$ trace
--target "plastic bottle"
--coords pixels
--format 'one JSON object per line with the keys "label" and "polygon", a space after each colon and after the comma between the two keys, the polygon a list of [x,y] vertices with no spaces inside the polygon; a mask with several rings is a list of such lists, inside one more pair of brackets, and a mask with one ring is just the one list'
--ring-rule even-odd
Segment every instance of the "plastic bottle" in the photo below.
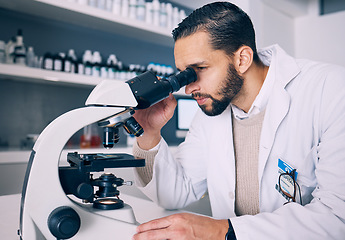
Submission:
{"label": "plastic bottle", "polygon": [[53,69],[56,71],[63,71],[63,67],[65,55],[64,53],[59,53],[55,55],[53,59],[54,59],[53,62]]}
{"label": "plastic bottle", "polygon": [[129,79],[135,77],[137,75],[136,72],[137,68],[136,64],[130,64],[129,67],[129,73],[131,74],[128,75]]}
{"label": "plastic bottle", "polygon": [[74,50],[72,49],[70,49],[68,54],[72,59],[71,72],[73,73],[77,73],[77,66],[78,68],[77,62],[77,60],[78,62],[77,57]]}
{"label": "plastic bottle", "polygon": [[8,42],[6,45],[5,49],[6,63],[13,64],[14,62],[14,51],[16,40],[15,36],[13,36]]}
{"label": "plastic bottle", "polygon": [[90,76],[92,75],[92,55],[91,50],[86,50],[83,56],[83,60],[81,61],[83,61],[84,69],[84,74]]}
{"label": "plastic bottle", "polygon": [[70,49],[65,59],[64,66],[64,72],[76,73],[77,63],[77,59],[75,53],[73,49]]}
{"label": "plastic bottle", "polygon": [[173,19],[172,22],[173,28],[177,27],[180,21],[179,9],[176,7],[173,8],[172,19]]}
{"label": "plastic bottle", "polygon": [[92,76],[96,77],[100,77],[101,73],[100,70],[101,72],[101,67],[102,59],[100,53],[97,51],[95,51],[92,56]]}
{"label": "plastic bottle", "polygon": [[15,48],[14,49],[14,63],[20,65],[26,65],[26,50],[24,44],[23,38],[23,34],[21,29],[19,29],[17,33],[16,40]]}
{"label": "plastic bottle", "polygon": [[85,71],[85,68],[82,58],[80,58],[77,60],[77,64],[76,64],[77,66],[76,73],[80,75],[83,75]]}
{"label": "plastic bottle", "polygon": [[150,62],[147,67],[147,70],[150,71],[155,72],[155,64],[152,62]]}
{"label": "plastic bottle", "polygon": [[158,64],[156,64],[156,75],[160,77],[163,77],[162,70],[162,65]]}
{"label": "plastic bottle", "polygon": [[72,72],[72,60],[68,54],[67,55],[65,59],[64,58],[63,71],[68,73]]}
{"label": "plastic bottle", "polygon": [[115,77],[117,69],[117,59],[115,55],[113,54],[111,54],[107,60],[108,74],[108,78],[111,79],[115,79]]}
{"label": "plastic bottle", "polygon": [[126,72],[125,68],[126,68],[121,61],[118,61],[117,67],[118,65],[118,70],[116,74],[116,79],[121,80],[126,80]]}
{"label": "plastic bottle", "polygon": [[35,56],[34,59],[34,65],[35,63],[34,68],[41,68],[42,64],[43,58],[42,56],[38,57],[40,56]]}
{"label": "plastic bottle", "polygon": [[129,4],[128,0],[122,0],[121,5],[121,16],[126,17],[128,17],[129,11]]}
{"label": "plastic bottle", "polygon": [[179,12],[179,22],[181,22],[185,17],[186,19],[186,14],[184,10],[182,8]]}
{"label": "plastic bottle", "polygon": [[145,0],[138,0],[137,3],[136,15],[136,19],[140,21],[145,21]]}
{"label": "plastic bottle", "polygon": [[28,47],[28,49],[26,57],[26,65],[29,67],[35,67],[36,63],[35,65],[35,55],[34,50],[32,46]]}
{"label": "plastic bottle", "polygon": [[96,3],[97,4],[97,8],[102,9],[100,10],[105,10],[106,8],[106,0],[97,0]]}
{"label": "plastic bottle", "polygon": [[112,13],[115,15],[120,15],[121,13],[121,0],[114,0],[113,3],[112,9]]}
{"label": "plastic bottle", "polygon": [[153,25],[155,26],[159,26],[160,18],[160,4],[159,0],[153,0],[152,2],[152,6],[153,12],[152,10],[153,20]]}
{"label": "plastic bottle", "polygon": [[145,5],[145,22],[150,25],[152,25],[153,21],[153,11],[152,13],[153,9],[152,2],[146,2]]}
{"label": "plastic bottle", "polygon": [[51,53],[49,52],[47,52],[46,54],[45,52],[42,63],[42,68],[48,70],[53,70],[53,57]]}
{"label": "plastic bottle", "polygon": [[106,0],[105,5],[105,10],[109,12],[111,12],[113,7],[113,0]]}
{"label": "plastic bottle", "polygon": [[170,30],[171,29],[173,29],[172,18],[173,8],[171,3],[167,3],[166,5],[167,21],[166,27]]}
{"label": "plastic bottle", "polygon": [[136,19],[136,14],[137,4],[137,0],[129,0],[129,12],[128,14],[130,19]]}
{"label": "plastic bottle", "polygon": [[101,64],[100,73],[100,77],[103,78],[109,78],[109,73],[108,75],[109,70],[107,65],[105,64]]}
{"label": "plastic bottle", "polygon": [[166,5],[165,3],[161,3],[160,6],[160,24],[159,24],[160,26],[165,28],[167,25],[167,16]]}
{"label": "plastic bottle", "polygon": [[96,9],[97,5],[97,0],[88,0],[88,5],[92,7],[95,7]]}
{"label": "plastic bottle", "polygon": [[0,63],[5,63],[6,61],[5,46],[5,42],[1,40],[0,41]]}

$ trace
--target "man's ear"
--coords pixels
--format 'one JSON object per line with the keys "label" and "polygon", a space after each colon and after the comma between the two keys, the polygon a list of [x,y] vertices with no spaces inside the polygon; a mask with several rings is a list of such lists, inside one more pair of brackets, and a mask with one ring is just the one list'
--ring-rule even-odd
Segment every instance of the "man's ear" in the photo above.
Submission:
{"label": "man's ear", "polygon": [[241,74],[244,74],[249,68],[252,64],[253,60],[253,50],[248,46],[241,46],[234,54],[235,63],[235,67],[237,71]]}

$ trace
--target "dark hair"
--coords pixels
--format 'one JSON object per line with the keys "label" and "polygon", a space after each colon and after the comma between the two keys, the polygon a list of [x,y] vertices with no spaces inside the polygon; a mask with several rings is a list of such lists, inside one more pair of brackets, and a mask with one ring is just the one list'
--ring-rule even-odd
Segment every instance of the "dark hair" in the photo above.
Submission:
{"label": "dark hair", "polygon": [[253,60],[256,62],[260,62],[257,53],[255,39],[255,31],[251,20],[245,12],[234,4],[227,2],[214,2],[195,10],[178,25],[172,32],[174,40],[175,41],[181,38],[189,36],[198,31],[206,31],[210,36],[210,42],[214,50],[224,50],[229,56],[233,56],[234,52],[238,50],[242,46],[249,46],[254,52]]}

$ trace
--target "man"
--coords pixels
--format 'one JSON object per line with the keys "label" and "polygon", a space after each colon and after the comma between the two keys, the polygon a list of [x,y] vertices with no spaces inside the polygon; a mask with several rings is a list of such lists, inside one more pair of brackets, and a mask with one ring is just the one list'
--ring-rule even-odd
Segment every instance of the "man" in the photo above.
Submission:
{"label": "man", "polygon": [[177,154],[173,157],[160,133],[161,129],[172,116],[177,102],[172,96],[147,109],[136,112],[135,117],[146,131],[134,147],[134,155],[147,159],[147,167],[137,170],[138,183],[145,194],[165,208],[172,209],[180,208],[200,199],[208,190],[213,218],[189,214],[177,214],[140,225],[133,239],[299,239],[344,239],[345,227],[345,68],[292,58],[276,45],[257,52],[255,44],[255,35],[251,21],[243,11],[229,2],[218,2],[209,4],[193,12],[173,32],[175,43],[174,55],[177,68],[181,71],[191,66],[197,73],[197,81],[186,86],[185,91],[196,99],[201,109],[196,115],[184,143],[179,146]]}

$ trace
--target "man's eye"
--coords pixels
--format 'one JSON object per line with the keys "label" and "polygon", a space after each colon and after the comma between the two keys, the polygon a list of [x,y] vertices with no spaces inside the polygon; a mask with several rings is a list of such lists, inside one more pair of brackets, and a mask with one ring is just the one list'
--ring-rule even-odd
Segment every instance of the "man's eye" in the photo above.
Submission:
{"label": "man's eye", "polygon": [[206,67],[197,67],[197,70],[202,70],[206,69]]}

